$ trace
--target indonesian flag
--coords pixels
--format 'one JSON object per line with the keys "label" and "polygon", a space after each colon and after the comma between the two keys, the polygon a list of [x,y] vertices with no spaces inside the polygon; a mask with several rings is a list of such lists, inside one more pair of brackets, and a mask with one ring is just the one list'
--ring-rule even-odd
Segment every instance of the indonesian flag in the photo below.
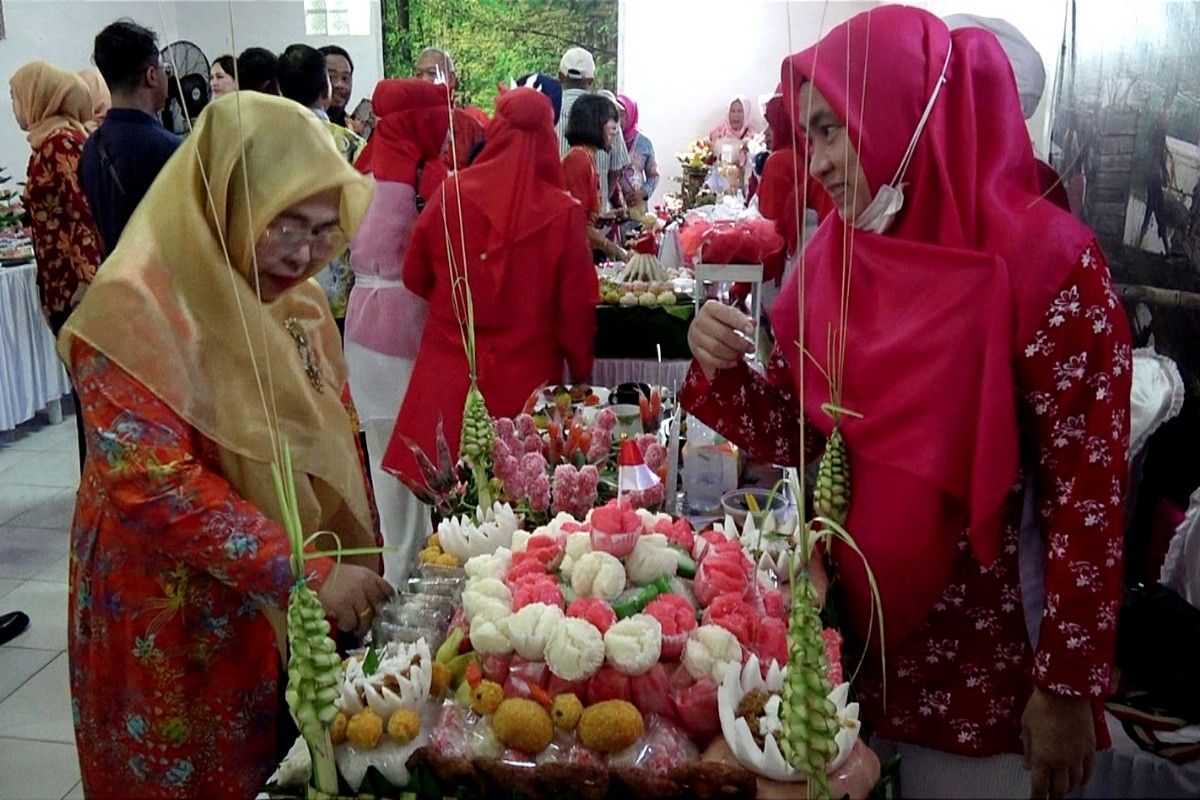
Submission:
{"label": "indonesian flag", "polygon": [[660,479],[645,463],[642,454],[635,441],[627,438],[621,445],[618,456],[618,492],[643,491],[659,483]]}

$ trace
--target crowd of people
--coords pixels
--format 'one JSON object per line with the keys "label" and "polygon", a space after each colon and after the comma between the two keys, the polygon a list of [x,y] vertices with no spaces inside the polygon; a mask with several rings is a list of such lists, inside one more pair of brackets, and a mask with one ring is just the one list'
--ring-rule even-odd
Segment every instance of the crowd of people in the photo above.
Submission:
{"label": "crowd of people", "polygon": [[[492,115],[456,104],[456,63],[439,47],[420,52],[413,77],[379,81],[366,114],[352,108],[354,64],[346,50],[294,44],[279,54],[257,47],[213,62],[211,102],[182,141],[158,122],[172,77],[154,32],[125,19],[95,37],[95,72],[82,76],[36,61],[11,77],[14,111],[32,146],[27,193],[43,306],[78,395],[82,476],[71,540],[69,632],[71,690],[84,790],[88,797],[254,795],[288,744],[276,628],[294,578],[269,468],[279,436],[290,442],[303,530],[336,532],[344,547],[392,546],[383,558],[309,559],[306,576],[341,633],[360,634],[407,573],[430,513],[395,477],[421,477],[413,446],[434,454],[439,426],[455,451],[469,384],[479,385],[494,417],[515,416],[538,385],[587,379],[592,369],[598,258],[626,259],[620,222],[646,208],[660,175],[634,99],[597,90],[594,56],[578,46],[564,52],[555,76],[531,70],[500,95]],[[848,548],[832,546],[850,644],[887,650],[886,673],[869,665],[857,686],[883,747],[902,747],[910,789],[953,769],[962,790],[1008,791],[1025,764],[1024,790],[1059,796],[1082,784],[1104,735],[1097,710],[1112,681],[1130,389],[1129,331],[1092,232],[1044,198],[1011,71],[994,37],[976,27],[953,31],[924,11],[887,5],[854,18],[782,64],[779,89],[765,111],[772,137],[759,200],[795,253],[802,205],[817,207],[823,221],[772,312],[774,331],[802,331],[810,350],[824,354],[828,332],[841,327],[851,359],[844,373],[782,334],[763,375],[743,361],[758,321],[716,301],[701,307],[688,335],[695,361],[681,400],[690,412],[766,463],[803,465],[818,449],[801,430],[845,438],[856,487],[848,524],[872,567],[887,616],[887,643],[869,635],[871,583]],[[739,96],[709,139],[745,162],[752,105]],[[1047,541],[1045,568],[1030,588],[1017,561],[1023,533]],[[463,348],[463,271],[469,273],[476,342],[473,365]],[[844,310],[846,263],[853,259],[854,305]],[[1026,617],[1024,593],[1042,597],[1041,617]]]}
{"label": "crowd of people", "polygon": [[[413,78],[383,80],[373,89],[368,115],[346,109],[353,96],[354,62],[344,49],[293,44],[278,54],[256,47],[212,62],[210,102],[186,138],[170,133],[159,120],[173,77],[153,31],[123,19],[96,35],[93,70],[79,76],[42,61],[29,64],[11,77],[14,110],[32,146],[27,197],[43,306],[77,393],[82,475],[72,542],[71,678],[86,791],[156,794],[173,785],[203,792],[251,791],[277,756],[274,712],[282,687],[270,621],[290,586],[287,546],[267,469],[273,433],[288,438],[301,484],[299,505],[305,529],[337,531],[343,547],[388,544],[386,556],[340,567],[314,558],[308,579],[343,633],[360,633],[394,586],[404,582],[430,514],[395,476],[420,477],[406,442],[434,451],[433,432],[440,421],[455,445],[468,379],[449,259],[463,257],[472,271],[478,353],[475,375],[495,414],[515,415],[537,385],[590,375],[598,287],[589,235],[615,196],[602,197],[597,177],[585,210],[566,187],[558,123],[568,121],[574,99],[599,100],[612,124],[590,133],[589,169],[626,170],[630,160],[601,161],[620,141],[618,101],[590,92],[595,67],[585,50],[567,54],[559,79],[539,72],[521,76],[497,102],[494,117],[454,103],[457,76],[451,55],[433,46],[419,54]],[[251,403],[262,367],[270,362],[271,413]],[[648,140],[642,143],[638,185],[655,178]],[[515,317],[500,298],[522,296],[528,313]],[[178,606],[158,608],[164,585],[177,597]],[[613,239],[599,237],[604,254],[618,255]],[[99,692],[120,674],[122,690]],[[459,244],[446,250],[447,230]]]}

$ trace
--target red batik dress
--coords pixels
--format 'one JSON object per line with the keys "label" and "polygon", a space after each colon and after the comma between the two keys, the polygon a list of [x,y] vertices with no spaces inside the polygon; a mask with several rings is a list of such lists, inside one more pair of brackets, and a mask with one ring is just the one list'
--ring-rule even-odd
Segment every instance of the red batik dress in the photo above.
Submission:
{"label": "red batik dress", "polygon": [[[275,634],[261,608],[285,609],[292,579],[289,542],[283,529],[240,496],[221,474],[217,447],[104,355],[76,339],[72,349],[72,372],[82,403],[89,444],[71,537],[69,619],[70,678],[77,745],[85,794],[89,797],[253,797],[274,769],[281,672]],[[308,560],[311,586],[318,587],[333,566],[328,558]]]}
{"label": "red batik dress", "polygon": [[[1001,556],[985,568],[973,555],[964,530],[948,585],[920,627],[902,643],[888,642],[886,709],[881,702],[878,658],[869,655],[856,687],[880,737],[970,756],[1021,753],[1020,717],[1035,685],[1057,695],[1091,698],[1094,702],[1100,745],[1108,744],[1098,703],[1110,692],[1117,616],[1122,588],[1122,550],[1131,381],[1131,353],[1127,326],[1098,248],[1094,244],[1085,251],[1046,312],[1035,335],[1018,355],[1017,374],[1023,464],[1028,467],[1011,494]],[[764,462],[796,465],[801,458],[795,378],[783,356],[774,354],[764,378],[744,367],[724,371],[710,384],[694,365],[681,395],[685,408]],[[1018,560],[1026,477],[1033,479],[1036,519],[1045,548],[1044,599],[1036,648],[1031,646],[1023,607],[1022,584]]]}
{"label": "red batik dress", "polygon": [[86,136],[82,131],[68,126],[53,131],[30,157],[23,201],[31,219],[32,242],[38,270],[37,279],[43,311],[55,333],[81,298],[82,292],[93,279],[97,268],[103,259],[103,251],[90,208],[78,180],[78,166]]}

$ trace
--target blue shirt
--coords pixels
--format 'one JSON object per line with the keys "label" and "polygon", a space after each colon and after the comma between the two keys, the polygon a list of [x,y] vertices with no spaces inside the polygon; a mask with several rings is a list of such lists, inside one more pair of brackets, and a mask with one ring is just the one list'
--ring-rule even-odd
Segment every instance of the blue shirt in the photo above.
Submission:
{"label": "blue shirt", "polygon": [[92,210],[107,256],[113,251],[127,222],[163,166],[182,141],[179,137],[167,131],[158,119],[137,109],[115,108],[109,111],[103,124],[86,141],[79,164],[80,183]]}

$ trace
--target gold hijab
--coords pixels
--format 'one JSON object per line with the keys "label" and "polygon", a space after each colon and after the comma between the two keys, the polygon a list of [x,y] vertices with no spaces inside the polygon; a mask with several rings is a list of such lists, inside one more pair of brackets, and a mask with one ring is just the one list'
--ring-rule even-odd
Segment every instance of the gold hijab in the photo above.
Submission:
{"label": "gold hijab", "polygon": [[21,129],[27,132],[27,138],[33,149],[37,150],[51,133],[62,127],[72,127],[86,134],[85,124],[92,119],[92,95],[83,79],[76,74],[61,69],[45,61],[37,60],[24,65],[11,76],[10,82],[14,103],[14,114]]}
{"label": "gold hijab", "polygon": [[[373,186],[338,155],[325,128],[309,110],[282,98],[242,91],[224,96],[204,109],[193,132],[166,164],[127,225],[118,244],[59,336],[58,351],[66,361],[73,336],[84,340],[129,373],[220,448],[222,472],[240,494],[277,522],[282,520],[269,469],[274,454],[268,421],[268,408],[282,439],[290,442],[302,525],[306,533],[333,530],[346,548],[375,546],[374,531],[350,419],[340,399],[348,376],[338,334],[322,289],[308,279],[269,305],[260,302],[254,288],[253,248],[269,224],[285,209],[317,193],[340,188],[341,224],[348,236],[354,233],[369,204]],[[377,556],[346,559],[374,568]],[[305,359],[298,344],[305,337],[312,358]],[[305,372],[314,366],[322,381]]]}
{"label": "gold hijab", "polygon": [[92,119],[85,124],[89,131],[94,131],[111,108],[112,100],[110,91],[103,76],[97,67],[88,67],[77,73],[88,87],[92,101]]}

